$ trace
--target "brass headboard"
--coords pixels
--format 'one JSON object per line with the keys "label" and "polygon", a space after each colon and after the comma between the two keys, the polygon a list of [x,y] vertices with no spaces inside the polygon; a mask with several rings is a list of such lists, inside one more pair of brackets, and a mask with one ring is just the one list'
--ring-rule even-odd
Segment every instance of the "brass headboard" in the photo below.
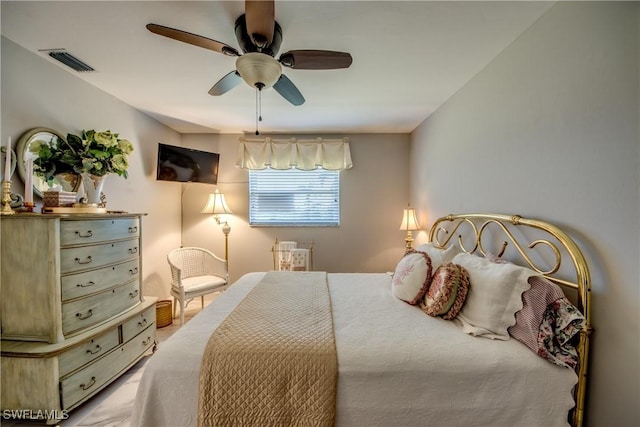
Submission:
{"label": "brass headboard", "polygon": [[[557,227],[544,221],[526,218],[516,215],[490,214],[455,214],[437,219],[429,231],[429,241],[440,247],[456,245],[466,253],[477,253],[483,256],[490,252],[502,257],[508,247],[513,249],[509,253],[517,259],[508,259],[536,271],[554,283],[576,290],[576,305],[586,318],[585,328],[581,333],[577,348],[579,356],[578,381],[574,394],[576,405],[571,415],[571,426],[578,427],[583,426],[586,394],[590,334],[592,333],[590,309],[591,303],[590,275],[587,263],[581,251],[571,237]],[[576,277],[568,280],[559,276],[562,263],[568,259],[571,264],[569,275]],[[488,242],[492,247],[486,248]]]}

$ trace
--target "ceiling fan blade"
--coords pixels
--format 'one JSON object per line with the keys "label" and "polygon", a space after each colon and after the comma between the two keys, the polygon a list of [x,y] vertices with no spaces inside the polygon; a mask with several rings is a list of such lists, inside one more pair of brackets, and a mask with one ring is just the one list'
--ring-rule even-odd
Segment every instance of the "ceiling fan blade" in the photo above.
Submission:
{"label": "ceiling fan blade", "polygon": [[210,89],[208,93],[213,96],[217,96],[222,95],[229,91],[238,85],[242,80],[238,72],[235,70],[229,73],[222,78]]}
{"label": "ceiling fan blade", "polygon": [[245,0],[245,9],[247,32],[256,46],[261,47],[269,46],[273,39],[275,20],[275,9],[273,0]]}
{"label": "ceiling fan blade", "polygon": [[339,69],[348,68],[352,63],[352,58],[349,53],[323,50],[292,50],[280,55],[279,62],[284,66],[296,69],[318,70]]}
{"label": "ceiling fan blade", "polygon": [[290,79],[289,79],[282,73],[277,82],[272,86],[276,91],[289,102],[295,106],[302,105],[305,101],[304,97]]}
{"label": "ceiling fan blade", "polygon": [[211,50],[230,56],[240,56],[240,53],[235,49],[221,42],[188,32],[172,28],[156,24],[150,23],[145,27],[150,31],[156,34],[196,46]]}

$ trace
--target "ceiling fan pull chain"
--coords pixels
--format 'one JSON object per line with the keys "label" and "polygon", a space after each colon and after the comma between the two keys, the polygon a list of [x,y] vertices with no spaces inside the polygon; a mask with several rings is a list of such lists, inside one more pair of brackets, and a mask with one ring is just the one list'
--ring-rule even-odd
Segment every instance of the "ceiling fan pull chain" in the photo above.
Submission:
{"label": "ceiling fan pull chain", "polygon": [[259,97],[258,99],[259,90],[257,86],[256,88],[256,126],[255,135],[259,135],[258,125],[259,119]]}
{"label": "ceiling fan pull chain", "polygon": [[256,90],[256,130],[255,134],[259,136],[258,123],[258,122],[262,121],[261,108],[261,91],[265,86],[262,82],[258,82],[255,84]]}
{"label": "ceiling fan pull chain", "polygon": [[259,116],[258,120],[261,121],[262,121],[261,106],[261,88],[258,89],[259,95]]}

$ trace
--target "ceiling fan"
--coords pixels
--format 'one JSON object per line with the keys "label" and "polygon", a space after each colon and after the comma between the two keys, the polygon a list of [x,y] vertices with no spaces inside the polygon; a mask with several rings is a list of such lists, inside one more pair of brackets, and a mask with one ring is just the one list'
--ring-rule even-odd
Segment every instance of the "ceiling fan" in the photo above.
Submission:
{"label": "ceiling fan", "polygon": [[282,73],[282,67],[306,70],[323,70],[348,68],[353,60],[349,53],[324,50],[290,50],[275,58],[282,41],[282,31],[280,25],[274,20],[274,0],[245,0],[245,13],[236,19],[235,26],[236,38],[244,54],[240,54],[236,49],[224,43],[188,32],[152,23],[145,27],[153,33],[230,56],[236,57],[236,69],[223,76],[209,91],[209,95],[218,96],[224,94],[235,87],[243,80],[259,92],[272,86],[282,97],[295,106],[303,105],[305,99],[293,82]]}

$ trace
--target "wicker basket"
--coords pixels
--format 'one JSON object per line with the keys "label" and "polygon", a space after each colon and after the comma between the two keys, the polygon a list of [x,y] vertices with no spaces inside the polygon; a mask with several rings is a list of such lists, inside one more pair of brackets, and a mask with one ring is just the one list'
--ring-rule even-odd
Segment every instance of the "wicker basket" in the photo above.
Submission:
{"label": "wicker basket", "polygon": [[171,325],[173,321],[172,314],[172,300],[160,300],[156,302],[156,320],[157,328],[165,327]]}

